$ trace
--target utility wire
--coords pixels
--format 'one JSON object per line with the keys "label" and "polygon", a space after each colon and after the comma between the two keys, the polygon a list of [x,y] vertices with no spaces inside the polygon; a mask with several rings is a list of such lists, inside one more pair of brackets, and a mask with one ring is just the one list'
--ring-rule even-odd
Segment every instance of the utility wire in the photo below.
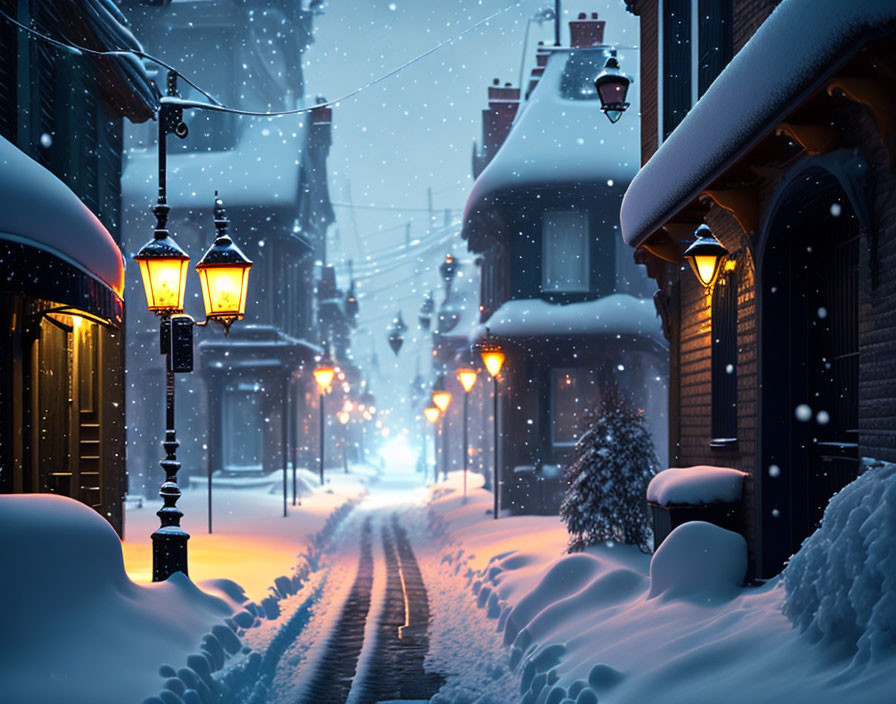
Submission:
{"label": "utility wire", "polygon": [[446,210],[453,212],[460,210],[460,208],[442,208],[431,211],[427,208],[415,207],[387,206],[382,206],[370,204],[357,204],[337,202],[330,203],[335,207],[347,208],[361,210],[393,211],[396,212],[443,212]]}
{"label": "utility wire", "polygon": [[209,100],[211,104],[174,98],[163,98],[163,101],[186,108],[202,108],[215,111],[247,116],[264,117],[280,117],[308,113],[316,109],[336,106],[341,102],[349,99],[398,74],[407,68],[434,53],[443,47],[459,40],[469,33],[502,14],[520,5],[525,0],[516,0],[485,17],[454,36],[444,40],[393,69],[344,94],[333,100],[318,103],[311,107],[303,107],[290,110],[265,112],[244,110],[227,106],[221,103],[175,68],[151,55],[136,49],[99,51],[87,48],[70,41],[66,44],[19,22],[1,10],[0,15],[8,21],[35,38],[49,43],[67,51],[82,52],[89,55],[118,57],[132,55],[153,62],[178,76]]}

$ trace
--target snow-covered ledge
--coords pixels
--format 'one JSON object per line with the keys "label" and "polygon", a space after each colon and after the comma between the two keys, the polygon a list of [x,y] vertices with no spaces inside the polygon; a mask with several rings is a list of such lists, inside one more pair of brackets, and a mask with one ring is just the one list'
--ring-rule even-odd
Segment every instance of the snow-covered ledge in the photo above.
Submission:
{"label": "snow-covered ledge", "polygon": [[731,503],[739,501],[742,497],[743,481],[747,474],[736,469],[710,466],[696,466],[687,468],[669,468],[657,474],[648,485],[647,498],[649,502],[661,506],[691,506],[718,503]]}

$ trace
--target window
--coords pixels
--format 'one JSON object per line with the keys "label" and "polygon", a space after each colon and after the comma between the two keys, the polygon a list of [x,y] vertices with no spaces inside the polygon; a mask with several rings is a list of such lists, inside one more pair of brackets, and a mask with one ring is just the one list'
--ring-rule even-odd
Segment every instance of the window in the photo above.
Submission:
{"label": "window", "polygon": [[692,86],[691,26],[692,0],[662,0],[660,20],[662,24],[660,53],[662,62],[661,74],[661,131],[662,139],[666,139],[686,115],[692,104]]}
{"label": "window", "polygon": [[737,438],[737,290],[734,275],[720,277],[713,290],[712,303],[711,393],[712,397],[711,445],[715,447],[724,447],[735,443]]}
{"label": "window", "polygon": [[596,403],[598,394],[597,376],[595,371],[582,368],[556,368],[551,370],[552,438],[553,445],[568,446],[574,445],[583,430],[584,414],[585,409],[591,407]]}
{"label": "window", "polygon": [[545,214],[543,223],[542,290],[546,292],[588,292],[590,287],[589,274],[590,269],[588,219],[588,213],[579,211],[549,212]]}
{"label": "window", "polygon": [[699,12],[698,28],[699,29],[697,79],[698,97],[703,95],[711,84],[732,58],[732,0],[699,0],[698,8]]}

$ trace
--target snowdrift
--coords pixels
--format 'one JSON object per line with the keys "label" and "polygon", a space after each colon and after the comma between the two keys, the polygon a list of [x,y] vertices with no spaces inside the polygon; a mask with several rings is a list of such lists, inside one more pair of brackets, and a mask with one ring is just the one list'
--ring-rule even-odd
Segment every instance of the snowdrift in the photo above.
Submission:
{"label": "snowdrift", "polygon": [[[493,521],[486,511],[492,496],[477,487],[465,502],[460,498],[455,477],[437,488],[429,508],[431,529],[446,540],[443,568],[465,584],[503,635],[511,666],[519,676],[520,689],[501,701],[529,704],[625,704],[663,700],[664,704],[749,704],[786,701],[790,704],[871,704],[891,700],[896,687],[896,651],[893,647],[896,595],[896,471],[891,466],[871,470],[832,500],[823,526],[792,559],[784,575],[759,587],[744,586],[748,552],[742,536],[700,521],[677,527],[651,559],[630,546],[604,545],[571,555],[561,555],[568,536],[557,518],[551,525],[533,522],[543,517],[514,517]],[[438,703],[455,701],[441,694]]]}
{"label": "snowdrift", "polygon": [[[3,612],[4,657],[0,661],[0,688],[4,700],[20,704],[56,702],[120,703],[139,700],[159,689],[158,667],[164,662],[183,662],[197,647],[201,636],[234,611],[235,602],[222,593],[221,599],[203,592],[179,573],[166,582],[143,587],[134,583],[125,575],[120,542],[112,527],[90,508],[71,499],[50,495],[0,495],[0,563],[3,567],[0,596]],[[237,597],[241,590],[230,582],[223,585]]]}

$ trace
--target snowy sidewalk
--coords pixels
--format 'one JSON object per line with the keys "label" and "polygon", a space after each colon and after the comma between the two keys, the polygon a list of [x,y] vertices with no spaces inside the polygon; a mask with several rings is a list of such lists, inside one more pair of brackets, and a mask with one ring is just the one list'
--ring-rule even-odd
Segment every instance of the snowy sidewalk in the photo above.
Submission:
{"label": "snowy sidewalk", "polygon": [[[896,689],[896,637],[879,630],[892,624],[893,582],[879,582],[885,568],[868,550],[892,562],[894,529],[871,531],[865,519],[871,509],[893,517],[895,488],[891,479],[868,477],[868,482],[890,487],[841,492],[840,505],[826,515],[829,531],[822,530],[794,559],[802,572],[789,575],[794,584],[789,593],[781,577],[759,587],[740,587],[746,557],[741,536],[704,523],[688,523],[669,537],[655,557],[626,546],[599,546],[577,554],[563,555],[568,535],[556,517],[502,517],[496,522],[488,512],[493,496],[477,486],[463,502],[460,473],[454,473],[447,483],[434,486],[428,511],[433,532],[441,543],[441,574],[431,578],[445,601],[458,589],[466,590],[466,600],[454,600],[453,613],[435,612],[432,663],[449,677],[445,687],[432,701],[439,704],[473,701],[484,692],[482,701],[533,704],[555,704],[569,700],[582,704],[628,704],[660,700],[667,704],[747,704],[781,702],[792,704],[875,704],[891,700]],[[503,642],[513,675],[487,670],[471,650],[490,639],[467,631],[474,619],[464,612],[464,604],[479,608]],[[874,640],[875,656],[854,660],[857,634],[849,624],[850,601],[876,610],[864,616]],[[803,634],[782,612],[788,593],[791,605],[813,625]],[[811,599],[823,599],[823,610],[811,605]],[[822,611],[841,620],[826,623]]]}

